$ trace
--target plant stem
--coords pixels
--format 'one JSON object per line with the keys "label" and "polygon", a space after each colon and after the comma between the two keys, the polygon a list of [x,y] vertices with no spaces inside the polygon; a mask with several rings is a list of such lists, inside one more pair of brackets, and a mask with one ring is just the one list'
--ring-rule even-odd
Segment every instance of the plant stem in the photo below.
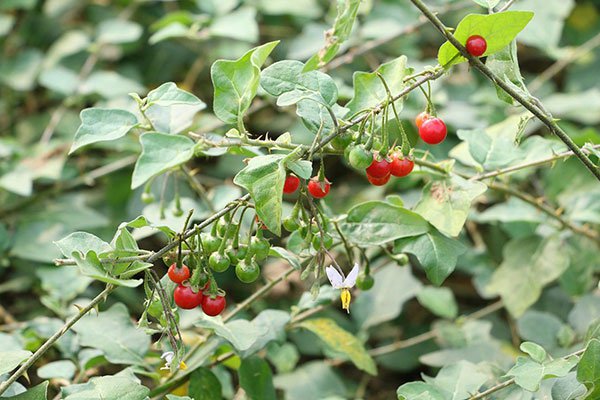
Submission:
{"label": "plant stem", "polygon": [[87,305],[79,310],[79,312],[70,319],[55,333],[43,343],[41,347],[4,382],[0,383],[0,395],[6,391],[10,385],[16,381],[21,376],[58,340],[77,322],[86,314],[111,293],[116,287],[108,284],[105,289],[99,294]]}
{"label": "plant stem", "polygon": [[573,152],[596,178],[600,181],[600,167],[596,166],[589,158],[558,125],[554,119],[543,108],[540,102],[530,96],[515,89],[493,73],[479,58],[471,56],[466,49],[450,32],[436,15],[424,4],[422,0],[410,0],[417,7],[460,53],[461,55],[469,60],[470,64],[478,70],[490,80],[505,91],[509,95],[538,118],[554,134],[570,148]]}
{"label": "plant stem", "polygon": [[[575,154],[571,151],[567,151],[565,152],[556,154],[552,156],[547,158],[525,163],[519,164],[494,171],[489,172],[476,175],[472,176],[469,180],[482,180],[491,178],[513,172],[530,167],[537,166],[557,161],[561,159],[570,157]],[[591,146],[594,149],[600,149],[600,144]],[[587,154],[590,154],[590,151],[586,149],[581,150]]]}

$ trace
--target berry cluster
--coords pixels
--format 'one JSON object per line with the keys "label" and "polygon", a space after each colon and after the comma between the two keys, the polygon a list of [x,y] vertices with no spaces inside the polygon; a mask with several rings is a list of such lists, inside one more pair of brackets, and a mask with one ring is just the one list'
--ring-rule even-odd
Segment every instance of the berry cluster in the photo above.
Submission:
{"label": "berry cluster", "polygon": [[220,293],[214,294],[209,293],[209,286],[207,283],[202,290],[194,291],[191,285],[187,282],[190,277],[190,269],[183,263],[179,268],[175,262],[168,268],[168,275],[171,281],[178,285],[173,292],[173,297],[177,306],[183,309],[193,309],[200,306],[202,310],[206,315],[213,316],[219,315],[226,307],[225,295]]}

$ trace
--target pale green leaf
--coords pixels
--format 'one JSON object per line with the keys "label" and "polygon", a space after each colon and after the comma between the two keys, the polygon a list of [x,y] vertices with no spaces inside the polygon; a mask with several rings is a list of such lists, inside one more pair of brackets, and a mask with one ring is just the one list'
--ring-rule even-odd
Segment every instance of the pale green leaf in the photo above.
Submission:
{"label": "pale green leaf", "polygon": [[260,68],[278,42],[270,42],[249,51],[239,59],[234,61],[226,60],[218,60],[211,66],[211,77],[214,88],[214,101],[213,108],[215,115],[225,123],[240,125],[244,115],[250,106],[258,88],[260,76]]}
{"label": "pale green leaf", "polygon": [[205,103],[203,102],[194,95],[184,90],[178,88],[176,84],[172,82],[168,82],[149,92],[147,96],[147,106],[155,105],[162,106],[169,106],[178,104],[195,105],[201,105],[205,108]]}
{"label": "pale green leaf", "polygon": [[115,140],[122,137],[127,134],[130,130],[138,125],[138,121],[136,116],[128,111],[116,109],[89,108],[83,110],[80,115],[82,122],[75,134],[74,140],[69,153],[70,154],[79,148],[88,144],[104,141],[108,141]]}
{"label": "pale green leaf", "polygon": [[343,42],[347,40],[351,32],[358,13],[361,1],[359,0],[337,0],[337,15],[331,30],[327,31],[325,46],[307,62],[304,71],[314,70],[322,67],[334,58]]}
{"label": "pale green leaf", "polygon": [[460,233],[469,213],[472,201],[485,192],[487,188],[485,184],[475,181],[469,181],[455,175],[445,180],[435,181],[428,183],[423,190],[423,196],[415,208],[415,212],[419,214],[444,234],[451,236],[456,236]]}
{"label": "pale green leaf", "polygon": [[494,273],[486,289],[492,294],[500,294],[505,306],[513,316],[517,317],[523,314],[539,297],[544,286],[558,278],[567,268],[569,264],[569,257],[565,251],[562,239],[556,236],[551,236],[545,239],[534,236],[523,238],[517,238],[507,244],[503,250],[504,259],[501,265]]}
{"label": "pale green leaf", "polygon": [[2,361],[0,364],[0,375],[11,371],[20,365],[24,361],[28,359],[32,354],[30,351],[22,350],[13,350],[11,351],[0,351],[0,360]]}
{"label": "pale green leaf", "polygon": [[141,37],[143,30],[141,26],[134,22],[121,19],[109,19],[101,22],[98,27],[96,40],[101,43],[112,44],[120,44],[133,42],[137,40]]}
{"label": "pale green leaf", "polygon": [[283,187],[286,175],[283,155],[266,155],[252,158],[246,167],[237,174],[234,179],[234,183],[246,189],[250,194],[255,203],[256,211],[257,215],[270,231],[278,235],[281,233],[282,204],[282,199]]}
{"label": "pale green leaf", "polygon": [[101,350],[108,361],[118,364],[130,364],[143,365],[146,353],[149,349],[150,343],[150,337],[141,330],[137,329],[126,306],[120,303],[117,303],[105,311],[88,315],[82,318],[73,328],[78,334],[78,341],[82,346],[95,348]]}
{"label": "pale green leaf", "polygon": [[376,375],[377,373],[375,362],[367,352],[361,342],[354,336],[337,325],[333,320],[326,318],[316,318],[307,320],[300,323],[296,326],[309,330],[315,334],[333,350],[343,354],[349,358],[358,368],[367,372],[372,375]]}
{"label": "pale green leaf", "polygon": [[458,307],[452,291],[448,288],[424,287],[417,295],[418,302],[436,315],[445,318],[452,319],[456,317],[458,313]]}
{"label": "pale green leaf", "polygon": [[[346,106],[349,110],[349,116],[361,110],[374,107],[386,100],[388,96],[383,84],[377,73],[381,74],[385,80],[392,94],[400,92],[405,86],[404,78],[412,71],[407,66],[407,60],[406,56],[401,56],[380,66],[375,72],[370,73],[364,72],[355,72],[353,76],[353,82],[354,94],[352,98]],[[398,112],[400,112],[402,105],[402,98],[395,101]]]}
{"label": "pale green leaf", "polygon": [[139,138],[142,146],[142,152],[135,165],[132,177],[131,189],[134,189],[144,184],[147,180],[168,170],[176,167],[190,160],[194,154],[194,148],[195,142],[188,137],[177,135],[171,135],[159,133],[145,133]]}

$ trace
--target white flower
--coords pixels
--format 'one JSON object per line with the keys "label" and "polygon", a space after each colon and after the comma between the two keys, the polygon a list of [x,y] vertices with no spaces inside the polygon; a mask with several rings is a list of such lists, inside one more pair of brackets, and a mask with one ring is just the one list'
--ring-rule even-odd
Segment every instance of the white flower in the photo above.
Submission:
{"label": "white flower", "polygon": [[164,352],[161,356],[162,357],[160,358],[165,360],[165,365],[159,369],[164,370],[170,370],[170,368],[172,361],[174,357],[174,352],[170,351],[166,351],[168,352]]}
{"label": "white flower", "polygon": [[342,304],[342,309],[346,310],[349,314],[349,307],[351,299],[351,295],[349,289],[355,286],[356,281],[359,273],[359,265],[356,263],[346,278],[342,273],[332,266],[326,267],[326,273],[331,284],[333,288],[341,290],[340,297]]}
{"label": "white flower", "polygon": [[[167,351],[162,354],[160,358],[165,360],[165,365],[159,369],[162,370],[170,370],[171,368],[171,362],[172,364],[174,357],[175,359],[175,355],[173,351]],[[188,369],[186,365],[182,360],[179,364],[178,368],[183,370]]]}

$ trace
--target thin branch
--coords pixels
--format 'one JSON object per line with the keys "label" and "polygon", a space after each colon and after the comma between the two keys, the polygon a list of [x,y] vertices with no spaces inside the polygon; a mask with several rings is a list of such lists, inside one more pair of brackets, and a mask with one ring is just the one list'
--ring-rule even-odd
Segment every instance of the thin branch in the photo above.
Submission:
{"label": "thin branch", "polygon": [[595,177],[600,181],[600,167],[596,166],[589,158],[558,125],[551,115],[544,110],[541,102],[517,90],[500,78],[495,75],[479,58],[471,56],[466,49],[452,34],[435,14],[424,4],[422,0],[410,0],[432,23],[460,53],[461,55],[469,60],[470,64],[507,93],[509,95],[532,113],[554,134],[570,148],[574,153]]}
{"label": "thin branch", "polygon": [[487,183],[487,186],[491,189],[516,197],[530,204],[557,221],[564,227],[569,229],[574,232],[582,235],[600,244],[600,237],[597,231],[588,228],[584,226],[579,226],[565,219],[561,216],[559,211],[549,206],[542,201],[535,198],[534,197],[523,192],[502,184],[494,183]]}
{"label": "thin branch", "polygon": [[540,74],[528,85],[530,91],[535,92],[547,81],[552,78],[569,65],[584,56],[588,54],[596,48],[600,46],[600,32],[593,37],[578,47],[572,49],[566,57],[561,58]]}
{"label": "thin branch", "polygon": [[[524,163],[519,164],[494,171],[478,174],[471,177],[470,180],[483,180],[495,177],[531,167],[543,165],[548,163],[552,163],[559,160],[573,156],[575,154],[571,151],[567,151],[565,152],[559,153],[547,158],[542,159],[530,162]],[[594,149],[600,149],[600,144],[590,146]],[[587,154],[591,154],[591,151],[588,149],[583,149],[581,150]]]}
{"label": "thin branch", "polygon": [[21,376],[58,340],[77,322],[86,314],[111,293],[116,287],[111,285],[106,285],[108,286],[87,305],[79,310],[79,312],[66,322],[60,329],[44,342],[41,347],[4,382],[0,383],[0,395],[6,391],[10,385],[16,381]]}

